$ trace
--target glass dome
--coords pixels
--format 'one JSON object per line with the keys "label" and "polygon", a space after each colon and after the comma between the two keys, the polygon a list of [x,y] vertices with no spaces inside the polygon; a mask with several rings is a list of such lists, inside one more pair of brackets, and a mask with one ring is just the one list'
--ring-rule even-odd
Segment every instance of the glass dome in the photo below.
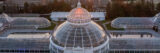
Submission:
{"label": "glass dome", "polygon": [[77,8],[76,8],[72,10],[71,11],[67,17],[69,17],[67,19],[68,21],[73,23],[77,23],[81,24],[82,23],[86,23],[91,21],[91,15],[86,9],[82,8],[80,3],[78,3]]}
{"label": "glass dome", "polygon": [[78,3],[77,8],[76,8],[72,10],[71,11],[69,14],[67,20],[68,18],[68,20],[59,26],[56,30],[53,35],[53,40],[55,40],[58,44],[59,45],[67,47],[95,47],[99,45],[105,41],[107,40],[107,38],[104,31],[102,27],[95,23],[96,22],[91,21],[91,15],[86,9],[82,8],[80,3]]}
{"label": "glass dome", "polygon": [[0,15],[0,22],[4,23],[9,22],[13,21],[11,20],[13,19],[6,14],[4,13]]}
{"label": "glass dome", "polygon": [[58,45],[68,47],[94,47],[98,46],[103,43],[107,40],[107,38],[104,31],[99,25],[92,21],[90,22],[86,25],[77,26],[77,25],[70,24],[69,22],[65,22],[58,27],[54,33],[53,40],[54,40],[56,41]]}
{"label": "glass dome", "polygon": [[153,20],[155,24],[156,25],[160,25],[160,13],[159,13],[154,16],[154,20]]}
{"label": "glass dome", "polygon": [[50,38],[50,46],[51,52],[56,53],[76,53],[74,52],[83,53],[88,53],[86,52],[93,53],[105,53],[105,50],[106,52],[109,45],[108,43],[109,41],[107,35],[106,36],[105,32],[102,27],[93,21],[91,19],[91,15],[86,9],[82,8],[81,9],[81,5],[79,2],[77,8],[73,9],[68,16],[67,21],[66,21],[58,26],[55,30],[53,34],[50,35],[54,35]]}

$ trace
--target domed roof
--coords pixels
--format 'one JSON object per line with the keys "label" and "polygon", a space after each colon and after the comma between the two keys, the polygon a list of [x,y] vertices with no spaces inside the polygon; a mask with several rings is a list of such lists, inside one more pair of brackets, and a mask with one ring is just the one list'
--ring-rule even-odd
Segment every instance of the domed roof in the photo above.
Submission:
{"label": "domed roof", "polygon": [[[58,45],[65,47],[93,47],[100,46],[98,45],[105,43],[103,42],[107,41],[107,37],[102,27],[100,26],[96,23],[92,21],[91,20],[91,16],[88,11],[83,8],[79,7],[74,9],[70,12],[70,13],[68,17],[68,21],[66,21],[62,24],[58,26],[54,32],[52,37],[53,37],[52,39],[54,43],[56,43]],[[78,24],[82,24],[82,25],[76,25]],[[88,23],[87,24],[83,24],[84,23]]]}
{"label": "domed roof", "polygon": [[91,15],[86,9],[82,8],[80,3],[78,3],[77,8],[76,8],[72,10],[71,11],[67,17],[69,17],[66,19],[70,22],[75,23],[86,23],[90,21],[91,21]]}
{"label": "domed roof", "polygon": [[160,13],[159,13],[154,16],[160,17]]}
{"label": "domed roof", "polygon": [[153,20],[155,24],[156,25],[160,25],[159,22],[160,24],[160,13],[159,13],[155,15]]}
{"label": "domed roof", "polygon": [[0,15],[0,22],[6,23],[7,22],[11,22],[12,20],[13,19],[6,14],[4,13]]}
{"label": "domed roof", "polygon": [[70,24],[69,22],[65,22],[59,26],[56,30],[53,35],[53,36],[55,38],[51,39],[56,41],[58,45],[66,47],[94,47],[98,46],[106,41],[107,39],[106,35],[104,31],[99,25],[92,21],[90,22],[88,23],[90,24],[85,25],[81,25],[79,26]]}

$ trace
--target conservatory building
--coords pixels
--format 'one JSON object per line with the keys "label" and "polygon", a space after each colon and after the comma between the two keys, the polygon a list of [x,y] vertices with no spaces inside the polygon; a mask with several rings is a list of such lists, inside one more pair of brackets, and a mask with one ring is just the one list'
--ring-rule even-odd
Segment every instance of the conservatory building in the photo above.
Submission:
{"label": "conservatory building", "polygon": [[[11,17],[4,13],[0,15],[0,53],[160,53],[160,33],[155,31],[160,31],[160,13],[155,16],[154,18],[152,17],[141,17],[143,18],[135,17],[131,17],[127,18],[123,17],[118,18],[112,21],[111,25],[115,28],[124,28],[129,30],[104,30],[102,26],[98,25],[97,23],[92,20],[92,14],[91,14],[85,9],[81,7],[81,3],[78,3],[77,7],[71,10],[67,16],[67,20],[65,21],[54,29],[50,30],[39,30],[39,28],[48,28],[48,26],[52,26],[50,22],[50,21],[45,18],[41,17]],[[115,37],[117,38],[112,37],[113,33],[114,31],[114,35],[120,35],[120,37]],[[149,37],[140,37],[137,35],[141,35],[144,34]],[[126,37],[122,37],[122,35],[128,36]],[[150,37],[147,35],[152,35],[152,37]],[[138,37],[134,37],[137,36],[138,36]]]}
{"label": "conservatory building", "polygon": [[86,9],[82,8],[80,3],[79,2],[77,8],[72,9],[68,16],[67,21],[66,21],[57,27],[55,31],[50,39],[50,49],[51,53],[79,53],[106,53],[108,51],[109,47],[108,41],[109,42],[108,38],[103,29],[103,28],[93,21],[90,19],[92,18],[91,15]]}
{"label": "conservatory building", "polygon": [[[67,17],[66,16],[70,13],[68,12],[52,12],[50,18],[52,19],[50,20],[57,21],[66,21],[67,19]],[[106,12],[91,12],[89,13],[93,16],[92,17],[91,19],[95,21],[101,21],[105,20]]]}
{"label": "conservatory building", "polygon": [[119,28],[132,29],[152,29],[157,30],[155,29],[159,30],[160,28],[159,29],[160,24],[159,26],[160,21],[159,23],[160,18],[160,14],[159,12],[156,16],[152,17],[121,17],[117,18],[112,21],[111,26],[115,28]]}
{"label": "conservatory building", "polygon": [[1,22],[0,26],[2,27],[6,26],[4,27],[17,28],[27,28],[25,27],[30,28],[44,28],[50,26],[50,21],[48,19],[41,17],[11,17],[4,13],[0,15],[0,24]]}

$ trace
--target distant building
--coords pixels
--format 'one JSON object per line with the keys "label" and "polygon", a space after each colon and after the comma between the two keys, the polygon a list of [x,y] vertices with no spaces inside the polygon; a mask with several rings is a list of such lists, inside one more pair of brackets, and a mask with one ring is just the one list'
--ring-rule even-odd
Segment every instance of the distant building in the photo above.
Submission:
{"label": "distant building", "polygon": [[[54,21],[63,21],[67,20],[67,14],[68,16],[69,12],[53,12],[52,11],[51,16],[50,18]],[[100,21],[105,20],[105,12],[90,12],[93,18],[91,19],[93,20]]]}
{"label": "distant building", "polygon": [[156,4],[160,3],[160,0],[153,0],[155,4],[156,2]]}

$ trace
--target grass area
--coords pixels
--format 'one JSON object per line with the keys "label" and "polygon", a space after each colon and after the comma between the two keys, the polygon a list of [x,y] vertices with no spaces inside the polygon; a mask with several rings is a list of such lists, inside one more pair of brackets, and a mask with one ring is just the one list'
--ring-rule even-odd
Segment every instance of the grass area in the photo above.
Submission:
{"label": "grass area", "polygon": [[[107,22],[108,21],[105,20],[101,21],[94,21],[101,26],[103,26],[103,24]],[[105,27],[103,27],[103,28],[104,28]]]}
{"label": "grass area", "polygon": [[103,24],[107,22],[108,21],[104,20],[102,21],[96,21],[96,23],[101,24]]}
{"label": "grass area", "polygon": [[110,25],[112,24],[110,23],[106,25],[106,28],[109,30],[125,30],[122,28],[114,28]]}
{"label": "grass area", "polygon": [[53,21],[57,23],[57,25],[59,25],[63,23],[65,21]]}
{"label": "grass area", "polygon": [[[44,28],[40,28],[37,30],[53,30],[56,26],[56,24],[52,22],[51,21],[51,26]],[[111,25],[111,23],[107,24],[106,23],[106,28],[109,30],[125,30],[122,28],[113,28]],[[104,26],[102,25],[108,21],[105,20],[103,21],[96,21],[96,23],[97,23],[102,26]],[[59,22],[53,21],[57,23],[57,25],[61,24],[65,21],[57,21]]]}
{"label": "grass area", "polygon": [[52,22],[51,21],[51,26],[44,28],[40,28],[37,30],[53,30],[56,26],[56,24]]}

